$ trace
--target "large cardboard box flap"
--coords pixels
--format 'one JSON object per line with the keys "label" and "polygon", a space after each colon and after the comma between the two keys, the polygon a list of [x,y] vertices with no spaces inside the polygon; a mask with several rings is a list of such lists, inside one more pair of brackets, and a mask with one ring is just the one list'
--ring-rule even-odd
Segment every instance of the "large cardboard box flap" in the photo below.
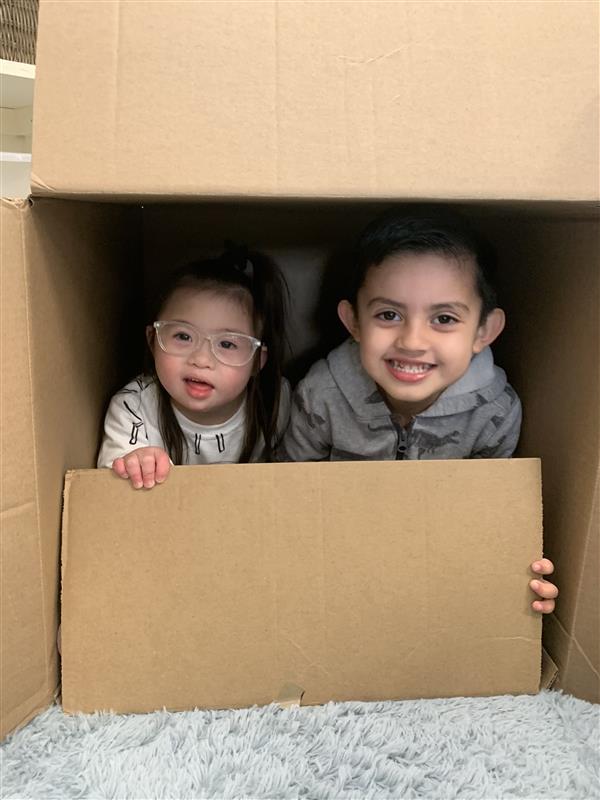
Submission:
{"label": "large cardboard box flap", "polygon": [[207,196],[368,197],[590,200],[598,197],[598,5],[594,2],[382,2],[148,2],[71,0],[68,5],[42,0],[39,24],[33,141],[33,190],[34,194],[134,196]]}
{"label": "large cardboard box flap", "polygon": [[124,301],[116,302],[123,292],[130,224],[135,215],[106,204],[71,203],[55,200],[1,201],[0,210],[2,237],[1,268],[1,347],[2,371],[0,408],[2,431],[1,463],[2,493],[0,551],[1,574],[0,587],[0,737],[25,722],[52,702],[58,692],[59,672],[57,645],[61,509],[65,469],[94,463],[105,397],[114,381],[116,341],[108,353],[105,346],[120,330],[114,321]]}
{"label": "large cardboard box flap", "polygon": [[303,689],[303,703],[538,691],[541,665],[541,618],[529,609],[528,565],[541,554],[540,461],[527,459],[496,461],[329,463],[176,467],[165,484],[139,493],[108,470],[69,472],[66,483],[63,553],[63,705],[68,712],[108,709],[123,712],[170,708],[245,706],[272,702],[291,684]]}
{"label": "large cardboard box flap", "polygon": [[44,511],[39,502],[39,477],[35,468],[36,447],[33,402],[34,383],[32,373],[31,332],[29,326],[31,304],[28,293],[30,279],[27,268],[26,242],[31,231],[31,218],[27,202],[1,202],[0,213],[2,231],[1,272],[1,332],[2,352],[1,409],[2,441],[1,456],[2,490],[0,554],[1,573],[0,623],[0,737],[29,719],[52,702],[58,681],[56,655],[53,651],[53,621],[56,612],[52,605],[52,591],[56,592],[56,564],[53,572],[45,561],[40,518]]}
{"label": "large cardboard box flap", "polygon": [[580,569],[575,577],[576,589],[571,619],[561,609],[546,620],[545,636],[556,656],[559,673],[557,684],[559,688],[593,702],[600,702],[600,613],[597,592],[600,581],[600,558],[599,543],[600,520],[599,516],[600,500],[600,470],[597,470],[595,490],[589,515],[589,521],[581,553],[573,553],[573,562],[579,554]]}

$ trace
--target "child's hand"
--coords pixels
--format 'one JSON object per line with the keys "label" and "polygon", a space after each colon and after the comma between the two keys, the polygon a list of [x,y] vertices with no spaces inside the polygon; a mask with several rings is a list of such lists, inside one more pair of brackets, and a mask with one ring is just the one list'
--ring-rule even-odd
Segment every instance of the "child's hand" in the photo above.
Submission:
{"label": "child's hand", "polygon": [[162,483],[168,475],[170,470],[170,462],[168,454],[164,449],[157,447],[142,447],[114,460],[112,468],[120,477],[131,480],[133,488],[138,489],[143,487],[148,489],[154,487],[155,483]]}
{"label": "child's hand", "polygon": [[[559,593],[558,588],[550,582],[543,580],[534,579],[530,581],[529,587],[542,599],[537,599],[532,602],[532,606],[533,610],[543,613],[553,613],[555,606],[555,599]],[[553,574],[554,569],[553,563],[549,559],[543,558],[531,564],[531,570],[541,576]]]}

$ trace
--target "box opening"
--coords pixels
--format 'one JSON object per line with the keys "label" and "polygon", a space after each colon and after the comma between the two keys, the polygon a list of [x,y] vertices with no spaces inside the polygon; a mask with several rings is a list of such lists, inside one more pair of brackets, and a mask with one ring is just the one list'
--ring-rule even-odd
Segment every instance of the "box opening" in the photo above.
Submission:
{"label": "box opening", "polygon": [[[593,207],[586,203],[543,204],[523,203],[477,203],[449,204],[461,211],[490,238],[498,253],[498,279],[501,302],[507,313],[507,325],[493,351],[523,401],[524,423],[517,456],[542,458],[545,551],[553,558],[561,590],[560,619],[569,630],[576,613],[576,591],[584,561],[582,555],[578,570],[570,562],[575,551],[583,555],[587,516],[597,480],[596,466],[600,447],[597,409],[600,405],[598,335],[598,229]],[[238,202],[205,202],[198,204],[146,204],[139,211],[138,261],[134,274],[141,275],[145,292],[151,290],[160,271],[209,251],[219,252],[226,237],[266,249],[281,265],[290,286],[291,300],[288,335],[293,348],[287,371],[293,382],[301,377],[312,362],[345,337],[335,315],[335,292],[344,279],[344,261],[352,235],[391,203],[346,200],[342,202],[276,202],[247,200]],[[139,327],[140,318],[131,318],[127,312],[125,324]],[[135,313],[139,311],[139,287],[135,285]]]}
{"label": "box opening", "polygon": [[[116,204],[40,199],[22,207],[6,205],[3,210],[15,229],[13,259],[21,259],[18,287],[26,311],[19,323],[28,328],[29,354],[4,402],[23,405],[22,383],[31,394],[36,486],[35,525],[40,534],[41,568],[38,593],[32,602],[45,621],[36,633],[42,644],[31,649],[32,625],[19,626],[8,646],[32,664],[32,685],[11,687],[17,722],[23,719],[27,697],[40,696],[41,675],[49,698],[57,685],[55,640],[62,484],[65,470],[94,467],[104,411],[112,393],[135,374],[143,345],[144,303],[162,270],[202,254],[219,251],[227,238],[264,249],[281,264],[291,289],[288,337],[293,344],[287,371],[295,382],[315,359],[342,338],[331,301],[332,280],[343,282],[343,253],[347,249],[349,232],[353,235],[390,202],[352,201],[327,202],[243,200],[168,204]],[[598,580],[592,529],[598,470],[598,220],[587,204],[453,203],[490,237],[498,252],[500,297],[507,314],[507,326],[493,352],[523,401],[524,423],[517,456],[542,458],[545,553],[554,560],[562,598],[555,617],[545,623],[545,645],[564,676],[562,685],[569,689],[570,671],[577,673],[579,692],[592,698],[598,690],[598,650],[590,588]],[[19,343],[13,328],[3,341]]]}

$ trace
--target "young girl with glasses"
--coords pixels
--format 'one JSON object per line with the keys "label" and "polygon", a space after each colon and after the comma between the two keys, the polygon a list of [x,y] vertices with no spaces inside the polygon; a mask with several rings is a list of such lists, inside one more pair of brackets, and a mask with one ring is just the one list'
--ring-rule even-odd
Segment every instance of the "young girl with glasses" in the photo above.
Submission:
{"label": "young girl with glasses", "polygon": [[274,449],[287,424],[290,404],[290,387],[281,374],[284,351],[284,318],[287,290],[283,276],[275,264],[263,254],[230,247],[221,257],[192,263],[174,274],[160,297],[156,312],[145,332],[152,359],[147,373],[132,381],[113,397],[106,415],[98,467],[111,467],[120,476],[131,481],[134,488],[150,488],[166,479],[172,464],[242,463],[273,460]]}

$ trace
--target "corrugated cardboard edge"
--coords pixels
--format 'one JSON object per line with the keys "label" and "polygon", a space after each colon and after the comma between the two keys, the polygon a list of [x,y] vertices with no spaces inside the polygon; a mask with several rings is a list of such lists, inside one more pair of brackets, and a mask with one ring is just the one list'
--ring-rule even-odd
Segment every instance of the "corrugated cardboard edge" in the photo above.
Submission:
{"label": "corrugated cardboard edge", "polygon": [[106,203],[142,203],[150,200],[166,204],[225,200],[230,201],[276,201],[305,203],[312,202],[365,202],[378,201],[388,203],[432,202],[475,203],[482,205],[503,205],[530,207],[544,209],[561,209],[567,206],[586,217],[591,217],[598,213],[599,195],[582,196],[576,195],[552,199],[541,193],[512,198],[503,193],[464,192],[460,191],[440,192],[407,192],[401,195],[382,192],[345,192],[337,190],[315,192],[273,189],[267,190],[257,187],[246,193],[225,187],[213,186],[199,186],[195,189],[179,185],[171,185],[167,183],[142,189],[107,186],[90,188],[84,185],[54,188],[32,172],[30,180],[31,198],[81,199]]}
{"label": "corrugated cardboard edge", "polygon": [[35,173],[31,172],[30,177],[30,191],[32,196],[57,196],[56,190],[51,186],[47,184],[36,175]]}
{"label": "corrugated cardboard edge", "polygon": [[68,556],[69,515],[69,502],[71,486],[76,476],[76,470],[67,470],[65,477],[63,495],[62,526],[61,549],[61,590],[60,595],[62,604],[62,592],[65,578]]}
{"label": "corrugated cardboard edge", "polygon": [[[46,601],[45,572],[43,559],[40,500],[40,487],[39,472],[43,467],[38,454],[35,411],[35,384],[33,372],[33,360],[30,346],[29,365],[29,378],[31,387],[33,403],[31,408],[33,437],[33,448],[35,471],[35,490],[36,512],[38,523],[37,531],[38,537],[38,550],[40,570],[40,581],[42,585],[43,624],[45,642],[48,642],[48,610]],[[45,654],[47,701],[41,703],[31,714],[30,719],[57,700],[60,695],[60,675],[58,664],[51,668],[49,653],[47,648]],[[23,263],[25,273],[27,306],[26,310],[28,322],[27,326],[29,339],[33,341],[32,330],[29,284],[31,279],[27,256],[27,242],[25,234],[25,224],[22,224],[22,247],[24,256]],[[29,198],[24,202],[25,213],[29,214],[34,204],[33,199]],[[23,724],[29,720],[24,720]]]}
{"label": "corrugated cardboard edge", "polygon": [[540,689],[550,689],[556,682],[558,675],[558,668],[546,650],[542,646],[541,672],[540,685]]}
{"label": "corrugated cardboard edge", "polygon": [[[63,590],[68,557],[69,508],[69,499],[71,487],[76,475],[76,470],[68,470],[65,475],[63,493],[63,502],[61,520],[61,537],[60,588],[59,592],[60,602],[60,621],[62,625]],[[58,692],[60,701],[62,702],[62,681],[63,679],[62,658],[60,664],[60,671],[61,681]],[[62,640],[62,626],[60,635]]]}

